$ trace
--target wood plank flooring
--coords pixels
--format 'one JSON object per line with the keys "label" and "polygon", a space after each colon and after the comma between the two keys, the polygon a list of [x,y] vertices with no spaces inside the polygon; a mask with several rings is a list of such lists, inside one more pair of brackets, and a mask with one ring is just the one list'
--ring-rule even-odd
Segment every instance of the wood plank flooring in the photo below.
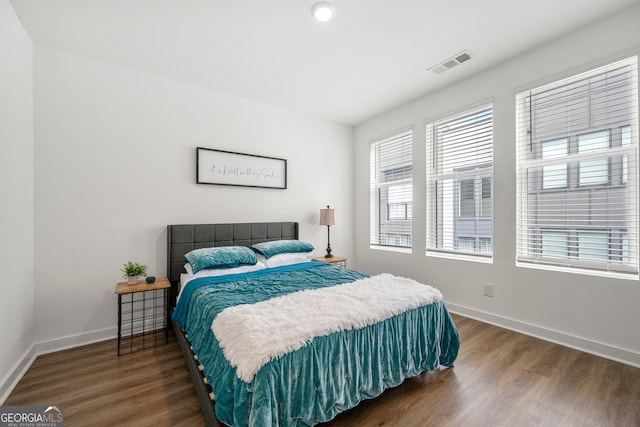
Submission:
{"label": "wood plank flooring", "polygon": [[[363,402],[355,409],[345,412],[323,427],[385,426],[412,427],[435,426],[564,426],[587,427],[591,426],[640,427],[640,369],[621,364],[459,316],[453,315],[461,335],[462,344],[455,368],[427,373],[408,380],[376,399]],[[171,334],[169,344],[120,357],[116,357],[116,342],[112,340],[38,357],[4,405],[64,405],[65,426],[203,426],[203,418],[175,337]]]}

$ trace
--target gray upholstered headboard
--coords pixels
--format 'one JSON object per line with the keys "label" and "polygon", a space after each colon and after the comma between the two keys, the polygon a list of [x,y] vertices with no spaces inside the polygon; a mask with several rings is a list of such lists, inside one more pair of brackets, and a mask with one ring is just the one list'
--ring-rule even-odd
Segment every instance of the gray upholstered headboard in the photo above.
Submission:
{"label": "gray upholstered headboard", "polygon": [[167,225],[167,274],[172,286],[171,303],[175,301],[180,278],[180,274],[184,272],[184,255],[192,250],[201,248],[219,246],[250,246],[256,243],[285,239],[298,239],[298,222],[267,222],[265,223],[237,223],[215,224],[195,224]]}

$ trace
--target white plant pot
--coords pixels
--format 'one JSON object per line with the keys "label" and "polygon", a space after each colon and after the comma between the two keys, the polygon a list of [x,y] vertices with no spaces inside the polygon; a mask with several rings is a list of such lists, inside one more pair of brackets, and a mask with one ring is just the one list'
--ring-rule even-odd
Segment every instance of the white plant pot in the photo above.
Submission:
{"label": "white plant pot", "polygon": [[128,276],[128,280],[127,278],[128,284],[136,284],[138,282],[139,278],[138,276]]}

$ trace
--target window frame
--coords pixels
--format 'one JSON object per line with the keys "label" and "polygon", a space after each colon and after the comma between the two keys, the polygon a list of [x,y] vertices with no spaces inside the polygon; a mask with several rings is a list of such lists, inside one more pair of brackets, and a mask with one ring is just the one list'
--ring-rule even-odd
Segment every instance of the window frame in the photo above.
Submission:
{"label": "window frame", "polygon": [[[638,56],[628,58],[534,88],[516,93],[516,199],[516,266],[523,267],[638,280],[638,167]],[[563,228],[567,233],[567,255],[561,259],[544,255],[541,229],[553,228],[553,220],[539,218],[555,216],[554,209],[562,208],[563,203],[567,204],[568,223]],[[563,132],[562,121],[565,115],[572,126],[584,120],[588,124],[579,131],[573,131],[566,124],[567,157],[549,161],[536,157],[536,145],[543,143],[543,134],[549,141],[563,139],[549,131]],[[563,88],[569,94],[572,86],[588,80],[583,86],[582,99],[572,98],[573,103],[583,102],[582,110],[589,109],[589,116],[570,104],[566,112],[558,109],[559,118],[549,114],[552,98],[544,95]],[[588,232],[591,226],[593,233],[608,234],[608,250],[607,261],[598,261],[595,256],[581,258],[579,236]],[[549,188],[544,186],[543,169],[550,164],[555,165],[566,164],[567,170],[566,188]],[[581,181],[581,163],[605,158],[607,181]],[[580,149],[580,136],[608,131],[607,147],[593,151]],[[624,196],[623,202],[601,195],[594,201],[581,202],[570,192],[599,191],[603,194],[613,187]],[[599,97],[606,99],[610,93],[622,100],[624,109],[610,113],[594,100]],[[625,222],[619,222],[611,212],[618,212],[616,203],[625,203],[626,211],[635,216],[630,219],[621,215]],[[544,199],[544,194],[551,198],[550,192],[565,193],[566,198]],[[602,214],[603,208],[607,219],[588,219]],[[602,110],[591,113],[591,103]],[[538,95],[539,110],[531,99]],[[545,118],[549,121],[550,128],[543,128]],[[598,252],[594,242],[592,252]],[[627,163],[635,165],[630,171]],[[628,144],[623,143],[625,138],[629,140]]]}
{"label": "window frame", "polygon": [[[427,163],[426,202],[427,207],[426,228],[426,247],[425,255],[493,263],[493,196],[493,146],[494,110],[493,101],[489,100],[444,116],[425,122]],[[454,136],[452,141],[445,142],[446,136],[438,131],[446,126],[450,126],[454,135],[458,126],[473,128],[477,135],[481,161],[469,161],[454,168],[455,163],[442,152],[453,148],[461,142]],[[465,181],[470,181],[473,192],[473,216],[463,215],[463,204],[461,186]],[[483,215],[483,204],[487,203],[483,198],[483,181],[486,177],[490,179],[490,216]],[[461,221],[474,222],[475,232],[470,234],[467,230],[452,231],[457,225],[450,225]],[[474,252],[460,250],[460,238],[474,238]],[[489,252],[480,250],[479,238],[489,238],[492,243],[484,246],[492,248]],[[450,202],[454,203],[452,207],[443,207]],[[467,150],[466,156],[470,156],[471,150]],[[487,235],[482,233],[485,229],[489,230]],[[485,138],[490,138],[490,142],[484,142]]]}
{"label": "window frame", "polygon": [[[407,127],[382,137],[377,138],[369,142],[370,180],[370,215],[369,245],[371,249],[376,249],[405,252],[411,252],[413,244],[412,232],[413,216],[413,127]],[[405,218],[394,218],[391,214],[391,203],[389,203],[389,189],[407,186],[409,190],[409,201],[405,201]],[[391,148],[386,157],[383,153],[385,144],[391,144]],[[393,167],[383,168],[383,163],[388,163]],[[401,242],[393,244],[389,243],[390,241]],[[402,147],[405,143],[409,147]]]}

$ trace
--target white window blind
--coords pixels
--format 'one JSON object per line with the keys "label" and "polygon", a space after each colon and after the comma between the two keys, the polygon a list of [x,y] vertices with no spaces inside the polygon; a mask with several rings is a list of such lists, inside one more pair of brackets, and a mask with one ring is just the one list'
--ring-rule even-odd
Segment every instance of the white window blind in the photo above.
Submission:
{"label": "white window blind", "polygon": [[493,114],[492,105],[486,105],[427,125],[426,133],[427,141],[427,252],[453,253],[487,257],[492,255],[492,221],[493,199],[492,173],[493,155]]}
{"label": "white window blind", "polygon": [[599,274],[608,272],[638,276],[638,182],[637,159],[638,133],[638,80],[637,57],[632,57],[582,74],[517,94],[517,260],[519,265],[538,265]]}
{"label": "white window blind", "polygon": [[412,193],[412,156],[413,146],[411,129],[406,129],[392,136],[370,143],[370,245],[378,246],[410,248],[412,244],[412,216],[413,212]]}

